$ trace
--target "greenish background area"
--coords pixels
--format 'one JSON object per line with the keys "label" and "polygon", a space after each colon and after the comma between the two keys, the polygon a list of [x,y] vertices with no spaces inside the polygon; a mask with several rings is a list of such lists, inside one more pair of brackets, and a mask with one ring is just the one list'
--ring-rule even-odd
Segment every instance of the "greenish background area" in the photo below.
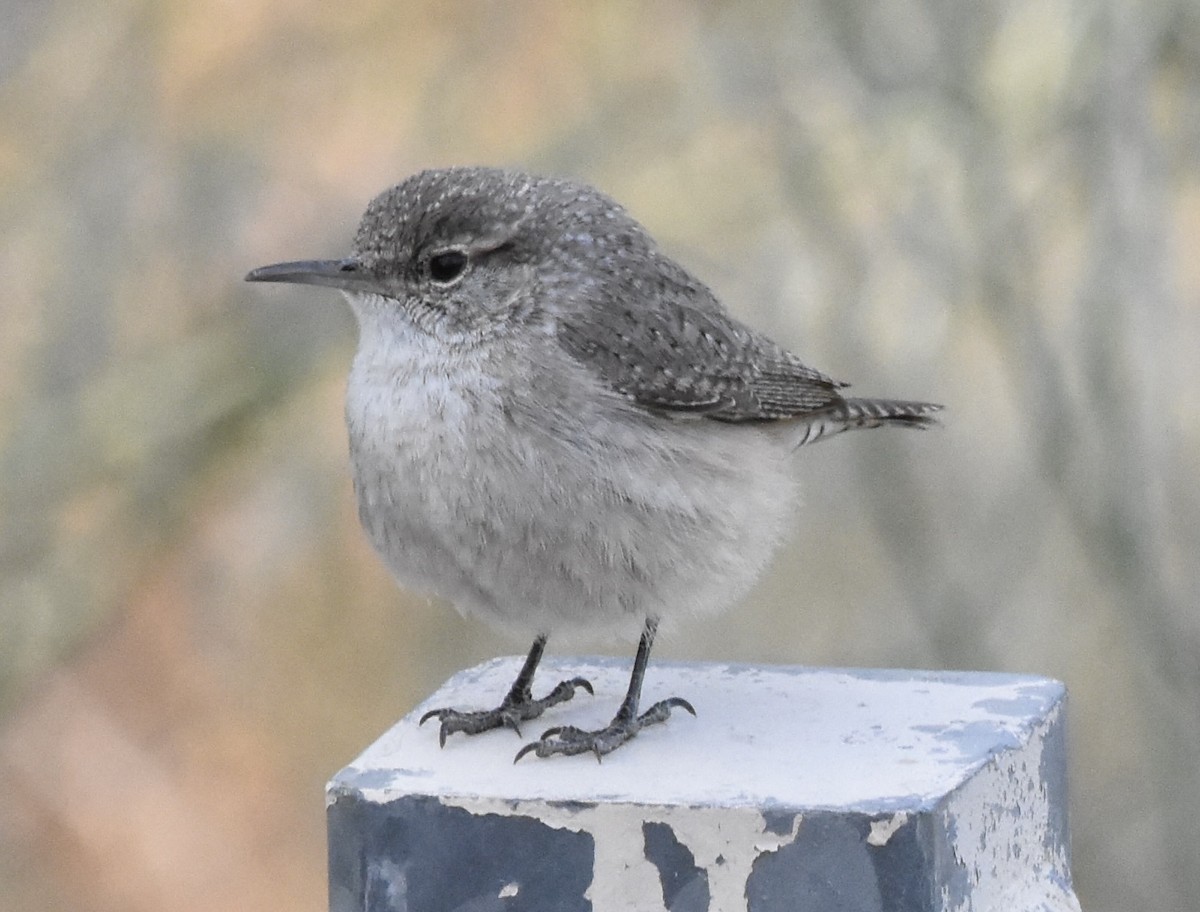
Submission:
{"label": "greenish background area", "polygon": [[[948,405],[942,432],[846,435],[798,456],[806,501],[788,545],[750,599],[725,615],[663,630],[659,657],[1020,671],[1056,675],[1070,686],[1072,823],[1078,892],[1088,912],[1187,912],[1200,890],[1200,212],[1200,9],[1193,0],[1102,0],[557,3],[5,0],[0,10],[0,895],[4,909],[149,910],[325,909],[322,781],[458,667],[527,647],[395,588],[357,529],[340,406],[355,327],[335,293],[243,285],[246,270],[271,261],[344,254],[368,199],[418,168],[459,163],[510,164],[589,180],[620,200],[737,313],[863,394],[935,399]],[[551,645],[629,655],[630,644],[599,641]]]}

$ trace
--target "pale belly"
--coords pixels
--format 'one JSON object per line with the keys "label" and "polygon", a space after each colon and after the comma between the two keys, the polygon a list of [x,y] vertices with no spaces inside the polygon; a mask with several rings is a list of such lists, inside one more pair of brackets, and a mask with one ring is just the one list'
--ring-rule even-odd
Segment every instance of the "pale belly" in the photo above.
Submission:
{"label": "pale belly", "polygon": [[779,441],[751,428],[654,418],[607,405],[582,413],[547,412],[533,422],[507,406],[494,383],[448,383],[442,374],[416,372],[399,385],[391,379],[360,375],[346,402],[359,515],[371,541],[403,587],[444,598],[463,612],[518,631],[549,633],[565,628],[601,628],[635,633],[645,618],[719,609],[743,595],[773,553],[796,501],[789,455]]}

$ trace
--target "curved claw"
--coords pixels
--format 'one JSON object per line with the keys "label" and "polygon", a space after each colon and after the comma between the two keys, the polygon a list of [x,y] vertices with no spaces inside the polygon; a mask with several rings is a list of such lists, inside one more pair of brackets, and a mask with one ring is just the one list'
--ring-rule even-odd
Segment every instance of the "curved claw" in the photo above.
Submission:
{"label": "curved claw", "polygon": [[534,741],[522,747],[516,754],[513,761],[514,765],[526,755],[537,750],[541,743],[541,741]]}
{"label": "curved claw", "polygon": [[418,723],[419,727],[424,725],[426,721],[432,718],[437,718],[441,720],[441,725],[439,731],[439,745],[444,749],[450,728],[447,719],[453,715],[455,711],[451,709],[440,708],[431,710],[422,715]]}
{"label": "curved claw", "polygon": [[516,733],[519,738],[521,735],[521,731],[517,720],[515,716],[508,714],[502,714],[502,723],[504,727],[509,729]]}
{"label": "curved claw", "polygon": [[675,697],[671,697],[664,701],[667,706],[672,708],[676,707],[684,709],[694,716],[697,716],[696,711],[690,702],[683,698]]}
{"label": "curved claw", "polygon": [[565,682],[575,688],[581,688],[587,691],[590,695],[594,696],[594,690],[590,681],[582,677],[576,677]]}

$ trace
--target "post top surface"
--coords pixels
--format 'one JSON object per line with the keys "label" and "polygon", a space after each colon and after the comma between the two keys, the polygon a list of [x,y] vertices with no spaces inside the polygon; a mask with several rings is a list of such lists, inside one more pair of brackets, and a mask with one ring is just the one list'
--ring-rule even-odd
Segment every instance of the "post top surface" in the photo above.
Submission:
{"label": "post top surface", "polygon": [[594,684],[596,697],[583,693],[523,726],[521,739],[508,730],[471,737],[453,734],[440,750],[436,721],[419,728],[416,721],[429,708],[451,706],[463,709],[493,707],[509,689],[523,659],[504,656],[459,673],[382,736],[329,782],[329,793],[358,792],[365,800],[385,802],[406,795],[524,801],[776,807],[783,809],[832,809],[879,813],[927,809],[960,784],[996,753],[1025,743],[1036,726],[1056,710],[1066,694],[1062,683],[1048,678],[1004,674],[658,662],[650,666],[643,691],[643,708],[667,696],[683,696],[697,708],[697,719],[677,710],[665,724],[652,726],[598,764],[592,755],[511,761],[518,748],[550,726],[568,724],[594,729],[608,723],[625,691],[629,668],[628,660],[585,658],[546,659],[535,680],[534,694],[539,697],[561,679],[582,675]]}

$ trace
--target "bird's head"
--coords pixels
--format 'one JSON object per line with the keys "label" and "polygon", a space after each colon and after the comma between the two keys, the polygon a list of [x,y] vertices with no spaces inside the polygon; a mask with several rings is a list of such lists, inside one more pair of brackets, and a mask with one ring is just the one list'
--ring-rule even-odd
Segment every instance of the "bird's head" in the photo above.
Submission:
{"label": "bird's head", "polygon": [[345,292],[364,330],[381,322],[406,327],[450,341],[465,342],[497,337],[525,325],[551,326],[555,310],[588,303],[586,299],[603,295],[607,276],[627,275],[631,256],[650,254],[653,242],[616,202],[586,185],[493,168],[452,168],[423,171],[383,192],[370,203],[362,219],[350,255],[342,259],[287,262],[254,269],[246,280],[329,286]]}

